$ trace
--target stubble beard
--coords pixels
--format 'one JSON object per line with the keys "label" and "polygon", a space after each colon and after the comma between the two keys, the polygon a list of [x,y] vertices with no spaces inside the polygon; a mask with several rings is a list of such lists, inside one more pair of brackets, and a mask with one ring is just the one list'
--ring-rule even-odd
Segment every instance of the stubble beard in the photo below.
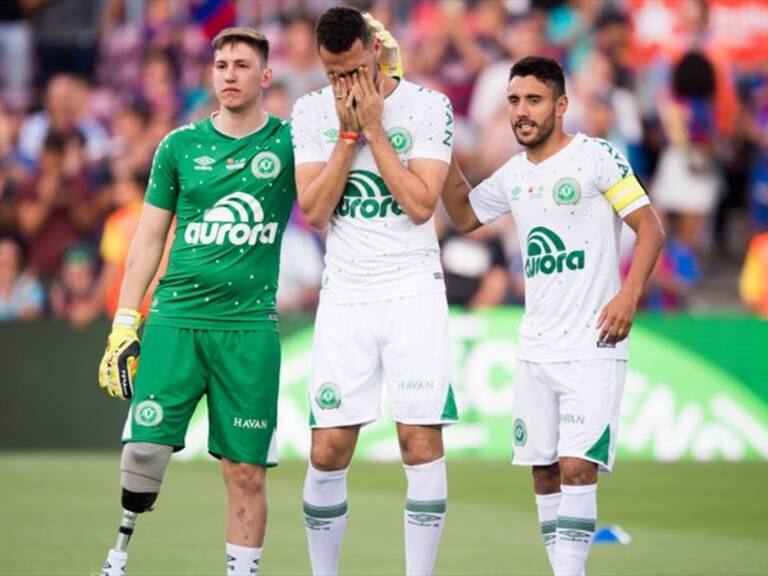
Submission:
{"label": "stubble beard", "polygon": [[518,143],[525,148],[529,150],[535,150],[545,143],[554,131],[555,123],[555,115],[553,114],[547,118],[543,124],[537,124],[538,132],[531,140],[523,141],[518,135],[517,130],[513,124],[513,132]]}

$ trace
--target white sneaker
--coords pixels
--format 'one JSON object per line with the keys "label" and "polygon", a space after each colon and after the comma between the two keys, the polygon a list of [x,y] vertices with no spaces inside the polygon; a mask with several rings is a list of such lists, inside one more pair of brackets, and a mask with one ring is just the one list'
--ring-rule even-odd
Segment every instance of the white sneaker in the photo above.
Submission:
{"label": "white sneaker", "polygon": [[126,572],[127,561],[128,557],[127,551],[119,551],[114,549],[110,549],[101,572],[101,576],[124,576]]}

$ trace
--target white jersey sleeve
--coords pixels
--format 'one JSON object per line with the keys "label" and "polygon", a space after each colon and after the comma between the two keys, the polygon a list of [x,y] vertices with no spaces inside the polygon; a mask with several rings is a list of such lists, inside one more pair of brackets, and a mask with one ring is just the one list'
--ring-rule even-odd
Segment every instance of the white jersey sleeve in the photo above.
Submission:
{"label": "white jersey sleeve", "polygon": [[497,219],[510,211],[510,205],[505,192],[503,184],[503,173],[508,165],[505,165],[482,182],[470,192],[469,197],[470,204],[478,219],[481,223],[485,224]]}
{"label": "white jersey sleeve", "polygon": [[453,125],[454,121],[452,107],[448,98],[444,95],[424,89],[429,97],[423,100],[423,114],[414,137],[413,148],[410,155],[410,159],[420,158],[441,160],[449,164],[451,160],[453,141]]}
{"label": "white jersey sleeve", "polygon": [[294,104],[291,117],[292,133],[295,163],[297,165],[310,162],[327,162],[327,155],[323,149],[323,135],[321,131],[321,123],[316,120],[321,113],[320,106],[321,102],[320,91],[316,91],[299,98]]}
{"label": "white jersey sleeve", "polygon": [[649,199],[642,185],[634,174],[628,161],[620,151],[612,144],[606,140],[598,139],[593,139],[596,149],[592,184],[605,196],[619,216],[623,218],[635,210],[650,203]]}

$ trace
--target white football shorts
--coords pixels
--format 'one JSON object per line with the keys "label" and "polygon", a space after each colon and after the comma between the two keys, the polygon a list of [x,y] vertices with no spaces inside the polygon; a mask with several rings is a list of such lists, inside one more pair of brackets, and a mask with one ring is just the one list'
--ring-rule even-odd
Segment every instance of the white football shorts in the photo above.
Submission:
{"label": "white football shorts", "polygon": [[598,463],[600,472],[610,472],[614,463],[621,401],[626,373],[626,360],[598,359],[563,362],[537,363],[518,360],[517,367],[513,408],[513,442],[514,448],[513,465],[547,465],[557,462],[560,457],[575,457]]}
{"label": "white football shorts", "polygon": [[417,295],[367,303],[334,304],[321,302],[317,312],[312,350],[311,371],[309,390],[310,426],[318,428],[339,427],[373,422],[381,416],[383,382],[389,400],[393,419],[401,424],[424,425],[447,424],[457,420],[457,412],[451,384],[452,363],[450,349],[448,309],[444,292]]}

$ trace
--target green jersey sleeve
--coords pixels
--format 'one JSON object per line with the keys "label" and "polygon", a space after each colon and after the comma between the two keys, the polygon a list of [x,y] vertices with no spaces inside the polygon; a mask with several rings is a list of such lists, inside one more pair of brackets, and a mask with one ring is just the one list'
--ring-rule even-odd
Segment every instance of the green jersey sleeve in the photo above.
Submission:
{"label": "green jersey sleeve", "polygon": [[145,197],[146,203],[175,213],[178,195],[178,180],[174,150],[172,144],[172,133],[163,139],[157,148],[154,157],[149,181]]}

